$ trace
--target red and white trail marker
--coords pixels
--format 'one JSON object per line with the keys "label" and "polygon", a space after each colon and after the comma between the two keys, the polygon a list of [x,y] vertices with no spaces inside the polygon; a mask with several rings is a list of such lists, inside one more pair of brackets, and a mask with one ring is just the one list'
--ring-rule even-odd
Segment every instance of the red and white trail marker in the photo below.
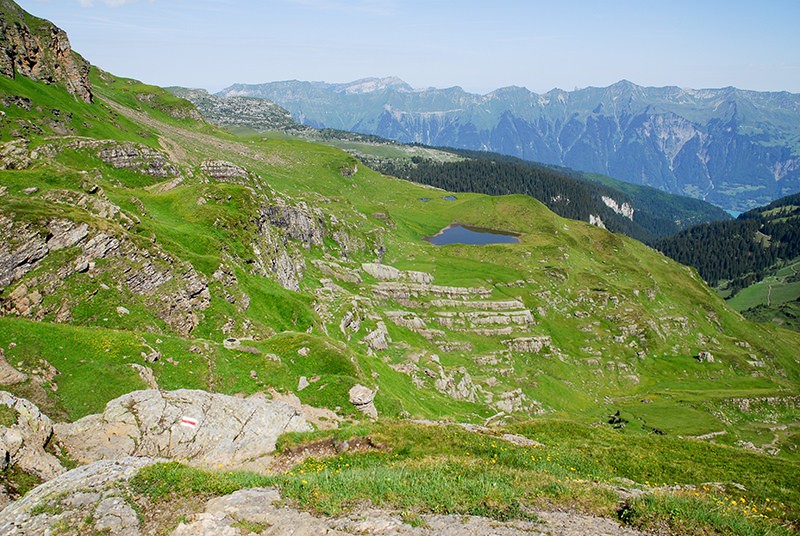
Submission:
{"label": "red and white trail marker", "polygon": [[185,416],[181,418],[180,422],[181,426],[182,426],[193,429],[197,427],[198,422],[196,418],[190,417]]}

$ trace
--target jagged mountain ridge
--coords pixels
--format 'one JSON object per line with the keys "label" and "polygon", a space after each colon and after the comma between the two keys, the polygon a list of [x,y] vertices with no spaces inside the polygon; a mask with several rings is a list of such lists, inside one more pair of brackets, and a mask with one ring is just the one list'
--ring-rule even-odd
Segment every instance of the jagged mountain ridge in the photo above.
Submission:
{"label": "jagged mountain ridge", "polygon": [[783,92],[769,93],[728,88],[692,90],[675,87],[641,87],[625,80],[604,88],[590,87],[569,92],[556,89],[540,95],[520,87],[506,87],[481,96],[456,88],[415,90],[395,79],[367,79],[347,84],[290,81],[261,84],[235,84],[217,94],[267,98],[286,108],[303,124],[373,134],[403,142],[492,151],[550,164],[561,165],[584,171],[602,173],[634,183],[650,185],[669,192],[701,198],[730,210],[745,210],[800,190],[800,95]]}

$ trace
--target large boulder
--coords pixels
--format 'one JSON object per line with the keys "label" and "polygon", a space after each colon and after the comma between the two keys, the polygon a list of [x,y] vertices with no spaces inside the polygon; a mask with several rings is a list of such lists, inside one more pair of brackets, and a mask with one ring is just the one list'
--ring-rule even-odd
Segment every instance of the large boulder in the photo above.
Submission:
{"label": "large boulder", "polygon": [[104,459],[113,459],[128,456],[148,456],[184,460],[191,464],[209,468],[251,466],[274,451],[278,436],[284,432],[312,430],[300,411],[289,404],[270,400],[260,394],[243,398],[186,389],[168,392],[153,390],[135,391],[109,402],[103,414],[87,416],[75,422],[56,425],[56,433],[61,443],[76,461],[83,463]]}
{"label": "large boulder", "polygon": [[349,394],[349,400],[357,409],[369,417],[375,419],[378,415],[376,407],[374,405],[374,399],[377,393],[377,389],[374,391],[367,387],[359,384],[357,384],[350,389]]}

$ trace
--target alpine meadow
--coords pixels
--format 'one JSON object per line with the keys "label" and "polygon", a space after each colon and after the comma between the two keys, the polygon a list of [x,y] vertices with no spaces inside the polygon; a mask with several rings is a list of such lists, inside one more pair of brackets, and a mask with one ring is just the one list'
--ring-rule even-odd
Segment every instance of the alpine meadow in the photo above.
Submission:
{"label": "alpine meadow", "polygon": [[[8,0],[0,0],[0,457],[0,534],[239,535],[341,534],[464,535],[564,534],[790,535],[800,532],[800,337],[797,320],[800,202],[797,198],[797,95],[785,94],[780,104],[795,111],[767,113],[764,95],[730,89],[742,115],[725,108],[708,118],[699,101],[726,97],[698,92],[670,111],[671,128],[688,130],[683,111],[714,132],[693,131],[679,166],[647,185],[625,183],[614,171],[635,174],[661,164],[661,154],[627,136],[608,166],[588,166],[592,129],[621,122],[603,115],[619,98],[645,110],[626,119],[663,126],[651,97],[669,109],[674,90],[659,93],[626,83],[574,93],[568,106],[604,106],[574,112],[572,124],[557,121],[550,103],[525,120],[499,112],[500,124],[473,104],[463,105],[498,135],[477,148],[461,142],[477,123],[427,110],[405,114],[396,107],[472,96],[413,91],[398,81],[357,91],[330,84],[268,83],[258,91],[235,85],[218,95],[179,87],[161,88],[108,72],[73,51],[65,31]],[[506,149],[526,123],[572,131],[583,159]],[[778,161],[786,179],[753,191],[747,175],[732,170],[738,155],[759,172]],[[706,184],[689,183],[682,176],[699,150],[730,165],[709,164]],[[422,116],[454,135],[420,138],[407,130]],[[735,220],[719,207],[751,209]],[[703,200],[696,193],[709,182],[718,186]],[[289,105],[304,105],[302,122]],[[496,107],[501,92],[482,100]]]}

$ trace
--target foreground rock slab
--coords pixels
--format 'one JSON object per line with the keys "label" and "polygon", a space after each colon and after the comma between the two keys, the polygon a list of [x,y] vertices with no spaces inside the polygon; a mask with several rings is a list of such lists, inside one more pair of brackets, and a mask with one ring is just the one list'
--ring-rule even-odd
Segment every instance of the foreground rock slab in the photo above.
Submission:
{"label": "foreground rock slab", "polygon": [[118,535],[139,535],[141,523],[131,505],[124,499],[125,485],[140,469],[157,461],[150,458],[132,457],[117,460],[99,461],[67,472],[39,486],[0,512],[0,534],[11,536],[51,534],[81,534],[104,533]]}
{"label": "foreground rock slab", "polygon": [[151,389],[129,393],[108,403],[103,414],[87,416],[73,423],[56,424],[56,435],[73,458],[81,463],[132,456],[147,456],[181,460],[193,465],[209,468],[230,468],[265,460],[274,451],[278,436],[285,432],[299,432],[312,430],[298,409],[284,402],[272,401],[260,395],[241,398],[195,390],[179,390],[168,392]]}

